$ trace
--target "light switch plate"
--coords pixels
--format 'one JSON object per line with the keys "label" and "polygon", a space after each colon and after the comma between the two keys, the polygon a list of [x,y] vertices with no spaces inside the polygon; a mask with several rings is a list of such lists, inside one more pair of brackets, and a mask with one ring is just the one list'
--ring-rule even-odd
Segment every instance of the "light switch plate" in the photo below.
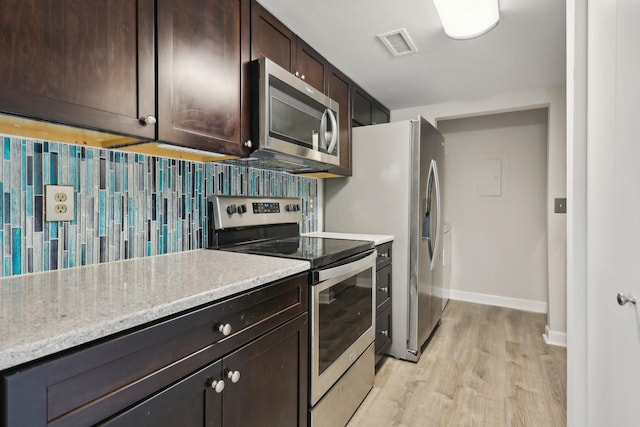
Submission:
{"label": "light switch plate", "polygon": [[566,213],[566,198],[555,198],[554,201],[554,212],[557,213]]}
{"label": "light switch plate", "polygon": [[45,221],[73,221],[75,217],[75,192],[73,186],[49,185],[45,185]]}

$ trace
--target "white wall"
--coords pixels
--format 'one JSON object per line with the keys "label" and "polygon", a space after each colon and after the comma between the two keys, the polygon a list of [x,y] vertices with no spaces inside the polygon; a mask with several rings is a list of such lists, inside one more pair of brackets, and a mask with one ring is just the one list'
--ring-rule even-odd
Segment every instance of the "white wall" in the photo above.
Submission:
{"label": "white wall", "polygon": [[[481,294],[486,299],[491,296],[528,301],[528,307],[541,307],[541,311],[547,311],[547,225],[545,203],[547,182],[547,108],[539,109],[439,121],[438,126],[446,141],[444,201],[444,220],[453,225],[453,259],[451,279],[452,295]],[[483,183],[486,173],[491,181]]]}
{"label": "white wall", "polygon": [[567,0],[567,170],[568,190],[567,250],[567,426],[587,426],[587,340],[586,336],[587,310],[586,272],[587,268],[586,241],[587,205],[586,187],[587,177],[587,48],[587,0]]}
{"label": "white wall", "polygon": [[566,214],[553,214],[554,198],[566,196],[566,102],[565,87],[543,89],[500,94],[485,99],[429,105],[391,111],[392,121],[407,119],[420,115],[436,125],[440,120],[547,107],[549,112],[547,147],[547,188],[546,201],[547,221],[548,295],[547,332],[545,336],[550,343],[563,344],[566,340]]}

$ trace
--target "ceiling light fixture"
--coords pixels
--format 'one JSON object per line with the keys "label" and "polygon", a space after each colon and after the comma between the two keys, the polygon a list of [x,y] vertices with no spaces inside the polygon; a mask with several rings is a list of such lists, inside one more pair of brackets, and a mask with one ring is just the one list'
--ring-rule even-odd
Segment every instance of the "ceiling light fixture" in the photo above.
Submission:
{"label": "ceiling light fixture", "polygon": [[447,36],[454,39],[468,39],[476,37],[485,33],[497,25],[499,18],[498,0],[433,0],[434,4]]}

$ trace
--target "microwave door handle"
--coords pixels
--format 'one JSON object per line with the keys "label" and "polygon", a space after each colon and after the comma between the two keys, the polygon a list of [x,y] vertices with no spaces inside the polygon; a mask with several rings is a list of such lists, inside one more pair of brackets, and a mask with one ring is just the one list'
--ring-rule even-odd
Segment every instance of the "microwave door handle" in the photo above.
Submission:
{"label": "microwave door handle", "polygon": [[320,138],[320,143],[323,147],[327,147],[326,141],[327,111],[329,111],[328,109],[323,112],[323,113],[321,117],[319,133]]}
{"label": "microwave door handle", "polygon": [[333,111],[327,108],[324,112],[328,114],[331,124],[332,131],[331,134],[331,141],[327,150],[328,154],[332,153],[337,143],[339,130],[337,128],[337,121]]}

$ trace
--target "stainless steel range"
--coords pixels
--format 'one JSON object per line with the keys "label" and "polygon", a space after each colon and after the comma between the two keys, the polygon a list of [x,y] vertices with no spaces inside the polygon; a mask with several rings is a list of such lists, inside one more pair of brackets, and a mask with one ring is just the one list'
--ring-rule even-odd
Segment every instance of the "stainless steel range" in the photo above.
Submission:
{"label": "stainless steel range", "polygon": [[298,259],[310,261],[309,283],[311,287],[309,306],[310,314],[310,384],[309,419],[311,426],[332,426],[345,425],[372,387],[374,379],[374,360],[375,284],[376,276],[375,269],[376,253],[372,242],[301,236],[298,230],[302,219],[300,198],[255,198],[228,196],[210,196],[209,200],[209,248],[263,255]]}

